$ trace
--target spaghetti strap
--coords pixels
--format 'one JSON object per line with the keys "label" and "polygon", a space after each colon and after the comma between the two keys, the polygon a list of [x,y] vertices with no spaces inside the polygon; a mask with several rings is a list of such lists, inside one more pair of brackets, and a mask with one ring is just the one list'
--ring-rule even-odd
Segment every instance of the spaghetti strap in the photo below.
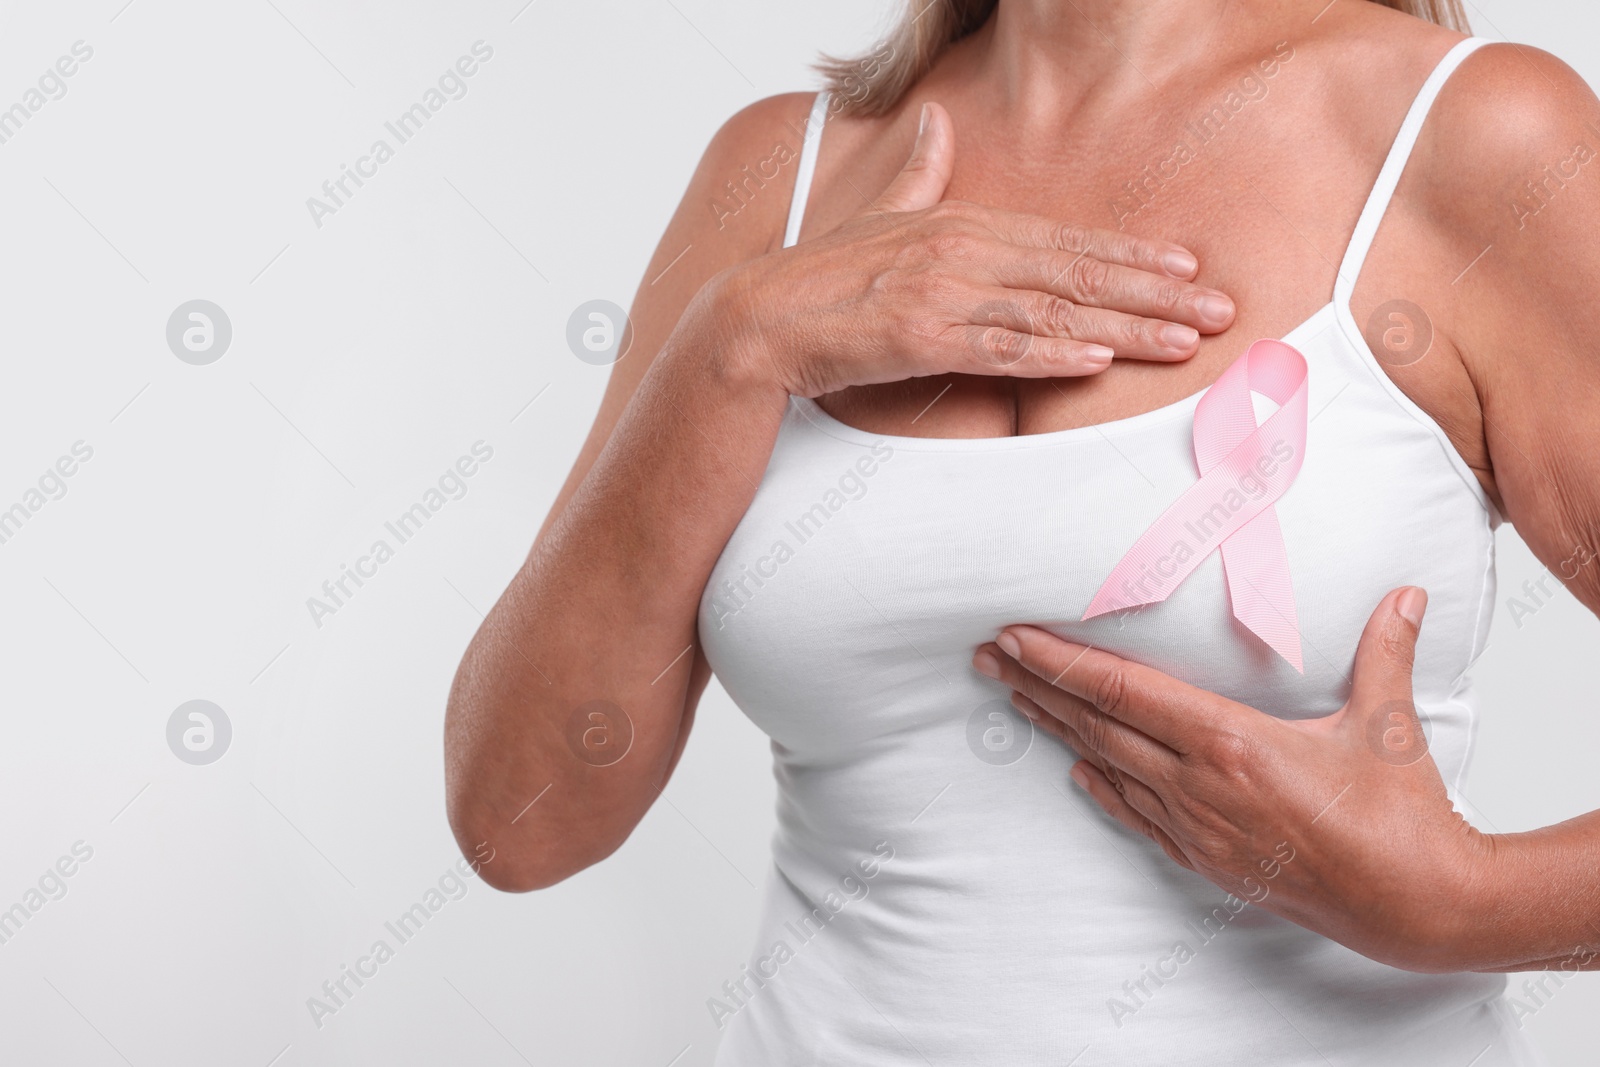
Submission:
{"label": "spaghetti strap", "polygon": [[824,90],[818,92],[807,121],[800,153],[795,185],[791,200],[783,246],[788,247],[797,243],[813,177],[820,138],[827,116],[829,92]]}
{"label": "spaghetti strap", "polygon": [[1334,300],[1337,304],[1347,302],[1424,123],[1435,100],[1446,81],[1463,60],[1480,47],[1491,42],[1486,38],[1470,37],[1457,43],[1439,62],[1419,90],[1403,121],[1361,213],[1339,268],[1335,286]]}

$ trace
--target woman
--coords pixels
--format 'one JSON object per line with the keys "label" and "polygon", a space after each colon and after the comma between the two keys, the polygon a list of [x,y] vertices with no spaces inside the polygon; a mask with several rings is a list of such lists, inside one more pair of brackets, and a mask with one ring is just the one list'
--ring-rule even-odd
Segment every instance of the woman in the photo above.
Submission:
{"label": "woman", "polygon": [[[887,44],[861,63],[833,62],[828,96],[777,96],[732,118],[713,141],[650,266],[633,311],[634,338],[578,461],[522,569],[468,650],[451,697],[447,730],[451,824],[493,885],[523,891],[555,883],[617,849],[671,775],[711,671],[773,741],[780,806],[764,918],[747,966],[707,1000],[726,1064],[1533,1064],[1497,971],[1600,967],[1600,815],[1525,834],[1485,835],[1455,813],[1475,715],[1467,672],[1483,646],[1493,602],[1492,529],[1504,516],[1583,603],[1600,609],[1593,549],[1600,524],[1599,173],[1600,103],[1565,65],[1536,50],[1464,39],[1454,5],[1208,0],[916,0]],[[769,158],[796,174],[792,200],[778,193]],[[780,150],[810,114],[799,159]]]}

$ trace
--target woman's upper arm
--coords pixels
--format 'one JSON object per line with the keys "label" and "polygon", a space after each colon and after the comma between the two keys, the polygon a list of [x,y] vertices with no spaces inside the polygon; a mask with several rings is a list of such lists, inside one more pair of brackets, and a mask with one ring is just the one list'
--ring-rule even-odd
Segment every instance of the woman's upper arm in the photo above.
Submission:
{"label": "woman's upper arm", "polygon": [[1495,488],[1506,516],[1538,557],[1592,610],[1600,612],[1600,365],[1600,101],[1578,75],[1557,58],[1536,49],[1514,46],[1487,49],[1461,70],[1467,84],[1443,113],[1455,161],[1433,194],[1432,208],[1456,232],[1461,273],[1450,280],[1450,334],[1477,392]]}
{"label": "woman's upper arm", "polygon": [[[624,357],[615,363],[591,430],[541,529],[541,535],[558,516],[597,459],[647,371],[693,297],[708,280],[724,270],[779,248],[796,172],[801,133],[814,98],[810,93],[788,93],[759,100],[730,117],[713,136],[646,268],[629,312],[633,336]],[[729,191],[730,182],[738,191],[739,201]]]}

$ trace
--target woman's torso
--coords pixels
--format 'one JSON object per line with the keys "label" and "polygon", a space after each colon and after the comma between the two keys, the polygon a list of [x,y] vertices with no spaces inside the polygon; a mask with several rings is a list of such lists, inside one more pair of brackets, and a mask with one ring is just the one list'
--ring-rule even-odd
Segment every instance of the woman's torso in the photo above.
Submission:
{"label": "woman's torso", "polygon": [[[1320,250],[1321,277],[1291,251],[1250,258],[1255,293],[1268,293],[1277,330],[1242,321],[1185,368],[1113,369],[1097,399],[1086,387],[1061,408],[1017,394],[952,389],[914,428],[927,438],[878,433],[910,419],[893,391],[792,403],[758,492],[714,570],[700,607],[701,644],[728,693],[772,739],[779,818],[761,928],[747,965],[707,999],[727,1063],[1416,1064],[1524,1064],[1499,998],[1503,977],[1414,975],[1376,964],[1256,907],[1244,907],[1121,828],[1067,782],[1072,754],[1009,711],[1004,688],[971,670],[971,652],[1006,623],[1028,622],[1148,664],[1274,715],[1301,717],[1331,713],[1345,700],[1357,636],[1387,589],[1414,582],[1432,594],[1414,676],[1433,755],[1454,792],[1467,768],[1474,713],[1467,670],[1482,649],[1493,601],[1493,509],[1475,477],[1439,425],[1388,378],[1347,309],[1353,278],[1335,288]],[[1189,433],[1197,396],[1252,339],[1280,335],[1303,352],[1311,369],[1304,467],[1277,507],[1294,588],[1306,673],[1298,674],[1232,619],[1221,562],[1214,551],[1164,604],[1080,622],[1093,592],[1133,541],[1196,477]],[[1349,203],[1343,238],[1325,245],[1337,265],[1376,163],[1362,157],[1369,180],[1330,199]],[[1283,176],[1264,164],[1255,184],[1274,189]],[[1402,106],[1372,138],[1392,138]]]}

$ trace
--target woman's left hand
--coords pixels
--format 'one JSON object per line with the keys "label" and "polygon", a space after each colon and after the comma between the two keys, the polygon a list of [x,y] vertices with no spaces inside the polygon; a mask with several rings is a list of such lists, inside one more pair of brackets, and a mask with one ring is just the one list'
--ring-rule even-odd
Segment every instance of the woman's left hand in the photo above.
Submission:
{"label": "woman's left hand", "polygon": [[1304,720],[1281,720],[1094,648],[1073,644],[1032,626],[1010,626],[975,655],[974,667],[1012,687],[1014,704],[1046,731],[1065,741],[1082,757],[1071,775],[1113,818],[1159,843],[1172,859],[1228,891],[1381,962],[1413,971],[1463,970],[1454,954],[1469,936],[1469,903],[1487,876],[1495,839],[1474,829],[1455,811],[1427,746],[1413,703],[1410,669],[1427,594],[1410,587],[1390,592],[1374,611],[1359,641],[1349,701],[1331,716]]}

